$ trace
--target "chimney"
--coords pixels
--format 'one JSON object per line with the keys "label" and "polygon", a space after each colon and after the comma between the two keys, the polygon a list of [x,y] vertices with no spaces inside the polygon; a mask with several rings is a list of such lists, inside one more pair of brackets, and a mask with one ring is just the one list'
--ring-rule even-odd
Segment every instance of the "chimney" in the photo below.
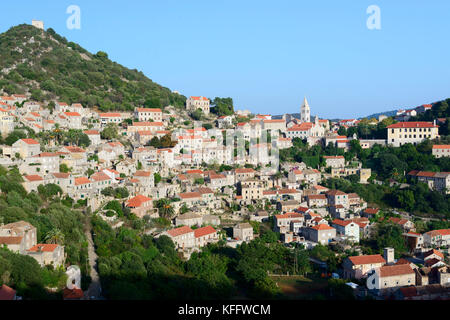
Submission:
{"label": "chimney", "polygon": [[394,263],[395,262],[394,257],[394,248],[386,247],[388,248],[384,248],[384,252],[383,256],[386,261],[386,264],[389,265]]}

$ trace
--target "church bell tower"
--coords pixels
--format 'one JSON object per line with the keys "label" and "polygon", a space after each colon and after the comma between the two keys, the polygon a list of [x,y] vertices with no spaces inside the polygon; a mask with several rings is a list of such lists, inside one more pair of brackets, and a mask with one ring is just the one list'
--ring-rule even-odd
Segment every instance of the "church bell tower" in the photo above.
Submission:
{"label": "church bell tower", "polygon": [[305,96],[304,101],[301,107],[300,113],[301,117],[301,121],[304,122],[310,122],[310,108],[307,100]]}

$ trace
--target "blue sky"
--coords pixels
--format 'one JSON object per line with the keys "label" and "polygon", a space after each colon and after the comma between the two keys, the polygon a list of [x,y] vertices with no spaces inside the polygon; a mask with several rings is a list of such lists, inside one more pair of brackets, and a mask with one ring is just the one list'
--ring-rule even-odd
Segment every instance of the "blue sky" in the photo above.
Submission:
{"label": "blue sky", "polygon": [[[16,0],[2,3],[3,16],[0,20],[0,33],[19,23],[31,23],[32,19],[44,20],[45,28],[52,27],[57,32],[92,52],[106,51],[111,59],[130,68],[140,70],[153,80],[185,95],[233,97],[237,109],[249,109],[254,112],[278,114],[298,112],[304,96],[308,97],[313,114],[325,118],[345,118],[362,116],[403,107],[412,107],[450,97],[450,67],[448,35],[450,31],[450,1],[358,0],[325,1],[275,0],[172,0],[158,1],[148,0],[110,1],[58,0]],[[368,30],[366,8],[373,3],[381,8],[381,30]],[[81,30],[68,30],[66,8],[71,4],[81,7]]]}

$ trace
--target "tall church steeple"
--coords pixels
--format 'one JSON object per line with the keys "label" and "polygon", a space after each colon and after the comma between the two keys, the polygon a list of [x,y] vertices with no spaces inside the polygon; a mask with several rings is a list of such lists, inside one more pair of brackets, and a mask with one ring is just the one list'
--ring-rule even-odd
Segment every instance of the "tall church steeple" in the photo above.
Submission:
{"label": "tall church steeple", "polygon": [[301,107],[300,113],[301,117],[301,121],[304,122],[310,122],[310,108],[307,100],[305,96],[304,101]]}

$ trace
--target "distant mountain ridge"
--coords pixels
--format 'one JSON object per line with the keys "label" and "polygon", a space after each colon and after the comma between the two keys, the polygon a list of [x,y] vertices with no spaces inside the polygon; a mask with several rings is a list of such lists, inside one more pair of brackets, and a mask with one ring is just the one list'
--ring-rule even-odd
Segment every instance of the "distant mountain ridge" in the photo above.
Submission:
{"label": "distant mountain ridge", "polygon": [[[395,110],[391,111],[381,112],[369,115],[369,116],[357,118],[357,119],[361,119],[365,118],[369,119],[373,118],[377,118],[381,115],[384,115],[388,117],[395,116],[397,112],[397,110]],[[300,118],[300,113],[293,113],[289,115],[293,116],[295,118]],[[280,119],[284,116],[282,115],[275,115],[271,117],[274,119]],[[337,118],[333,119],[328,119],[331,121],[337,121],[345,119],[343,118]]]}
{"label": "distant mountain ridge", "polygon": [[42,101],[57,100],[68,103],[81,103],[86,107],[98,106],[100,110],[130,111],[137,107],[143,106],[152,107],[164,107],[170,104],[179,107],[183,107],[187,98],[152,81],[141,72],[135,69],[131,70],[119,64],[108,59],[108,55],[104,51],[93,54],[76,44],[59,35],[51,28],[46,31],[41,30],[30,25],[23,24],[11,28],[0,35],[0,90],[8,94],[19,93],[17,94],[30,93],[33,100]]}
{"label": "distant mountain ridge", "polygon": [[358,119],[368,118],[366,119],[377,118],[381,115],[384,115],[388,117],[390,117],[395,116],[398,110],[394,110],[390,111],[382,112],[372,114],[368,116],[360,118]]}

